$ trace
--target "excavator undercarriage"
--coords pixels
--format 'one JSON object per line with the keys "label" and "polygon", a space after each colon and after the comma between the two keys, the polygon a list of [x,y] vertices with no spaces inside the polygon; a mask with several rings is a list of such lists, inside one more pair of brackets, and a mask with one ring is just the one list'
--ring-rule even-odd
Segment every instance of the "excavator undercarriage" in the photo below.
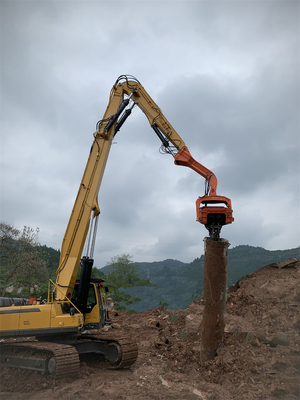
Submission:
{"label": "excavator undercarriage", "polygon": [[76,338],[67,338],[62,342],[41,341],[34,339],[28,339],[21,341],[9,341],[1,343],[0,350],[1,364],[11,368],[15,368],[28,370],[57,378],[69,378],[78,376],[81,358],[90,362],[104,362],[107,368],[119,369],[128,367],[136,361],[138,354],[137,344],[131,339],[125,336],[95,330],[81,335]]}
{"label": "excavator undercarriage", "polygon": [[11,368],[25,369],[58,378],[75,377],[79,374],[80,360],[104,363],[106,367],[117,369],[128,367],[136,361],[138,354],[138,349],[135,341],[110,327],[111,322],[108,318],[108,312],[105,306],[105,290],[109,290],[102,279],[89,279],[89,284],[86,289],[84,314],[74,304],[80,304],[81,300],[80,289],[80,281],[75,282],[73,301],[55,301],[53,292],[49,286],[48,300],[39,299],[31,305],[26,304],[26,300],[14,298],[0,298],[0,313],[1,321],[0,340],[0,356],[1,364]]}

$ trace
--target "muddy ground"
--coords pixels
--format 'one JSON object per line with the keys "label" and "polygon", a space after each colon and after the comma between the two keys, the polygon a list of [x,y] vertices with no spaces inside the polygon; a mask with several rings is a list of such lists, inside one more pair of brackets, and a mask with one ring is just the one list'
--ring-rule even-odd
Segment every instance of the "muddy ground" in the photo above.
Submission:
{"label": "muddy ground", "polygon": [[285,266],[281,263],[269,265],[241,279],[239,283],[227,297],[225,336],[219,346],[217,358],[202,365],[199,361],[200,332],[201,318],[204,306],[204,299],[191,303],[188,309],[172,311],[162,308],[135,314],[121,312],[117,315],[111,314],[112,328],[127,334],[136,339],[139,349],[139,355],[135,364],[124,370],[108,370],[101,364],[81,363],[80,376],[77,380],[52,380],[46,377],[24,371],[16,371],[1,367],[0,400],[25,399],[37,400],[94,399],[183,399],[232,400],[248,399],[275,400],[279,399],[296,400],[300,398],[300,263],[289,261]]}

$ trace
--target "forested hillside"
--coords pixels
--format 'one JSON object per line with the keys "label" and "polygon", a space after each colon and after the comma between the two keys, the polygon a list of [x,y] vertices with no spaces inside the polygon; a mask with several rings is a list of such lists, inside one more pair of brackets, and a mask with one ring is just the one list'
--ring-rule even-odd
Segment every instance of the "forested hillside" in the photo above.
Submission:
{"label": "forested hillside", "polygon": [[[132,287],[124,289],[124,293],[143,299],[141,301],[131,304],[128,308],[138,312],[154,308],[162,305],[170,309],[187,308],[191,300],[202,296],[203,285],[204,255],[188,264],[183,263],[177,260],[168,259],[163,261],[148,263],[143,262],[135,264],[138,268],[141,279],[150,279],[150,283],[157,285],[153,287]],[[286,250],[269,251],[259,247],[254,247],[246,245],[241,245],[229,250],[228,255],[228,285],[234,284],[242,277],[262,267],[271,263],[284,261],[290,258],[300,259],[300,247],[294,249]],[[111,270],[112,266],[106,266],[100,270],[108,275]]]}
{"label": "forested hillside", "polygon": [[[121,299],[138,298],[142,300],[127,305],[123,302],[120,303],[122,307],[139,312],[160,306],[164,306],[170,309],[179,309],[188,307],[190,301],[202,295],[203,285],[204,255],[189,263],[184,263],[178,260],[169,259],[157,262],[146,262],[134,263],[139,277],[142,281],[149,279],[151,284],[156,286],[134,286],[118,290],[123,292],[125,296],[117,296]],[[254,247],[246,245],[241,245],[229,250],[228,255],[228,286],[236,283],[239,279],[260,268],[271,263],[284,261],[290,258],[300,259],[300,247],[294,249],[270,251],[259,247]],[[49,276],[53,278],[59,261],[59,251],[43,246],[43,252],[47,254],[47,267]],[[109,265],[99,270],[98,276],[107,279],[112,272],[113,266]],[[97,259],[94,264],[97,266]],[[94,273],[96,276],[96,267]]]}
{"label": "forested hillside", "polygon": [[[129,254],[112,257],[111,264],[101,269],[97,269],[97,259],[95,262],[92,273],[92,278],[103,278],[110,289],[109,295],[118,303],[119,309],[135,311],[139,312],[162,306],[172,309],[180,309],[187,308],[191,300],[195,300],[202,296],[203,284],[204,256],[197,258],[190,263],[184,263],[178,260],[170,259],[157,262],[132,262]],[[18,230],[7,224],[1,223],[0,269],[1,273],[0,282],[0,292],[2,296],[26,297],[30,294],[40,295],[47,290],[47,282],[49,278],[55,281],[55,272],[59,265],[60,251],[44,246],[40,246],[35,239],[35,232],[30,228],[26,227],[22,230]],[[300,259],[300,247],[294,249],[271,251],[258,247],[243,245],[228,250],[228,285],[235,284],[239,279],[260,268],[271,263],[285,261],[289,258]]]}

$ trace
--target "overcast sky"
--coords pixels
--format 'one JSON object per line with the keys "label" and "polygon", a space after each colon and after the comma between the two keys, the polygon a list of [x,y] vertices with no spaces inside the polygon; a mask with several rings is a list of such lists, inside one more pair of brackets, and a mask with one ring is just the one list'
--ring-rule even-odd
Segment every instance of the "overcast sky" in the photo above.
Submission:
{"label": "overcast sky", "polygon": [[[110,90],[119,74],[132,74],[139,80],[185,142],[194,158],[215,173],[218,179],[218,194],[232,199],[235,222],[222,228],[222,236],[229,240],[231,247],[247,244],[272,250],[299,247],[299,166],[299,1],[293,1],[67,1],[1,1],[1,6],[1,220],[21,229],[24,225],[39,229],[38,238],[40,243],[56,249],[60,247],[92,143],[96,122],[101,119],[107,106]],[[196,222],[195,200],[204,194],[204,179],[188,168],[174,166],[172,156],[159,154],[160,143],[142,112],[137,108],[116,137],[111,150],[99,195],[100,216],[94,264],[101,268],[114,256],[129,252],[135,261],[155,261],[173,258],[187,263],[204,254],[203,238],[208,235],[205,227]]]}

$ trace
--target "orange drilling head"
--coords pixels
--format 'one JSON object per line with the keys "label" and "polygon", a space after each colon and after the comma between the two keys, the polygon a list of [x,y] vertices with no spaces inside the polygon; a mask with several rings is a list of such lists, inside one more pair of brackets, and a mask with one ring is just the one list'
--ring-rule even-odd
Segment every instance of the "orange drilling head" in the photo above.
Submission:
{"label": "orange drilling head", "polygon": [[197,221],[205,225],[205,226],[209,231],[210,236],[215,240],[218,240],[221,229],[223,225],[229,224],[234,221],[232,214],[231,200],[225,197],[216,195],[212,196],[206,195],[208,196],[199,197],[196,202]]}

